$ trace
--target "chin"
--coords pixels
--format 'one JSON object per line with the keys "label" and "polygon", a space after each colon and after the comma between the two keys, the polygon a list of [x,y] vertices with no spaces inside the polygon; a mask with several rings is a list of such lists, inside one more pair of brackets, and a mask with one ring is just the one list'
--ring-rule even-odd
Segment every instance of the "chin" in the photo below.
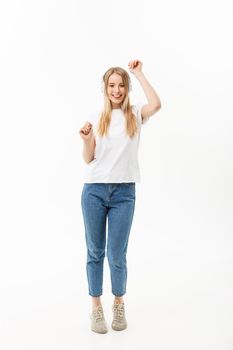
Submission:
{"label": "chin", "polygon": [[111,102],[114,104],[122,104],[124,99],[118,100],[120,101],[116,101],[112,99],[111,98]]}

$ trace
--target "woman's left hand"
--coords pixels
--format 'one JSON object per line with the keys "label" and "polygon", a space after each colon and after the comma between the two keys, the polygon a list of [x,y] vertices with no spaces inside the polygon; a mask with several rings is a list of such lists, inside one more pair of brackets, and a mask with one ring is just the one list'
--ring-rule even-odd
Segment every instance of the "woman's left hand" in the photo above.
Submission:
{"label": "woman's left hand", "polygon": [[141,61],[137,60],[133,60],[128,63],[129,71],[134,74],[134,73],[139,72],[142,70],[142,65],[143,65]]}

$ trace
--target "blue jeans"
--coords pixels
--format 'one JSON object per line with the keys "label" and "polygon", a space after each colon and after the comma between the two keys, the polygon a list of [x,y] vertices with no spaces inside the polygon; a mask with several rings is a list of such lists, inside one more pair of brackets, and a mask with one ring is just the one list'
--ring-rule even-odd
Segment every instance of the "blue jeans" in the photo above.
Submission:
{"label": "blue jeans", "polygon": [[103,277],[103,267],[105,254],[106,240],[106,224],[108,229],[107,246],[107,255],[111,276],[112,293],[116,296],[123,296],[126,292],[127,270],[127,265],[126,256],[129,236],[134,213],[135,203],[135,182],[129,183],[85,183],[82,190],[81,201],[85,231],[85,236],[87,248],[87,259],[86,268],[89,292],[89,295],[96,297],[102,295]]}

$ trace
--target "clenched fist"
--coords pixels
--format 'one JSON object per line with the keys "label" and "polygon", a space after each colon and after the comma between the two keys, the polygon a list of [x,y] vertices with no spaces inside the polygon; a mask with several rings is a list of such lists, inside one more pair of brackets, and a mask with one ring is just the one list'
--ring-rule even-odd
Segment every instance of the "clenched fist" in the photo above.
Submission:
{"label": "clenched fist", "polygon": [[81,137],[84,141],[87,141],[91,139],[93,135],[93,125],[89,122],[87,121],[84,126],[80,129],[79,133]]}
{"label": "clenched fist", "polygon": [[141,61],[137,60],[133,60],[128,63],[129,71],[134,74],[138,72],[142,71],[142,67],[143,63]]}

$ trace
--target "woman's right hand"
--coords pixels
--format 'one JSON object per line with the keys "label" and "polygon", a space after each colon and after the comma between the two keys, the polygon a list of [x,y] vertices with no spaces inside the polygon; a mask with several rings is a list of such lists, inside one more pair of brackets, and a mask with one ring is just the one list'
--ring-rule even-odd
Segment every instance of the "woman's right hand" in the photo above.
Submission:
{"label": "woman's right hand", "polygon": [[93,136],[93,125],[89,122],[87,121],[83,127],[79,130],[79,133],[80,135],[84,142],[85,141],[89,141]]}

